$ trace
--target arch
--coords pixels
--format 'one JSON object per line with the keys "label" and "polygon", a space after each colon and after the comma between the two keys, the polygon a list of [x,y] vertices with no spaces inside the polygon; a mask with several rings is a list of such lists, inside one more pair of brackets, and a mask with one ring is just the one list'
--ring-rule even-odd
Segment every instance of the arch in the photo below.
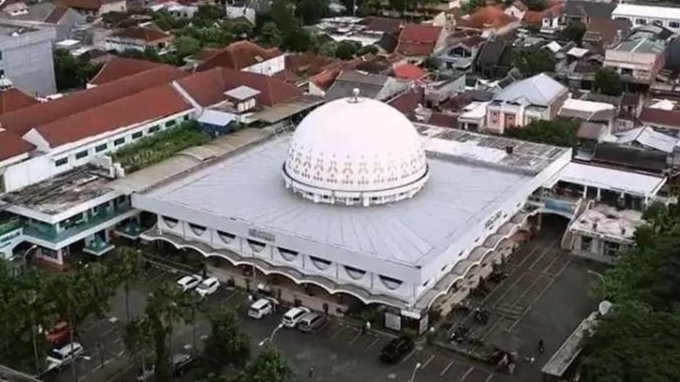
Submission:
{"label": "arch", "polygon": [[[363,296],[357,292],[349,288],[344,287],[332,281],[336,285],[335,289],[303,275],[299,280],[282,270],[265,268],[252,261],[252,259],[243,257],[244,260],[240,261],[235,260],[218,252],[212,252],[208,255],[203,249],[191,244],[178,244],[171,239],[163,236],[155,236],[150,238],[152,240],[161,240],[170,243],[177,249],[190,248],[202,254],[205,258],[218,257],[227,260],[234,266],[246,265],[253,266],[265,275],[275,274],[284,276],[292,281],[297,285],[307,283],[315,285],[321,288],[330,294],[344,293],[355,297],[365,304],[377,303],[378,304],[386,304],[384,300],[372,298],[370,296]],[[361,287],[355,286],[351,287],[358,289]],[[370,293],[366,291],[367,295]]]}

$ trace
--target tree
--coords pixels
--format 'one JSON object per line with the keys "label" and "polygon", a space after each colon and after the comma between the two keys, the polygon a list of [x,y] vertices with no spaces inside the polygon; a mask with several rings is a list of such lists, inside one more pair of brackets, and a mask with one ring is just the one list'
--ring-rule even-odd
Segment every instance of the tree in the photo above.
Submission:
{"label": "tree", "polygon": [[516,50],[513,59],[513,66],[520,70],[523,76],[528,77],[544,72],[553,72],[555,67],[555,61],[551,53],[547,49],[543,49],[535,46],[525,48]]}
{"label": "tree", "polygon": [[146,263],[143,255],[140,250],[136,250],[130,247],[120,247],[116,249],[115,262],[115,273],[121,280],[124,286],[126,315],[126,322],[130,322],[129,294],[130,292],[130,283],[135,280],[141,275]]}
{"label": "tree", "polygon": [[622,94],[623,90],[622,82],[618,73],[611,68],[603,67],[598,70],[595,75],[593,86],[594,89],[604,94],[612,96],[618,96]]}
{"label": "tree", "polygon": [[271,5],[271,9],[270,14],[273,21],[285,37],[299,26],[298,21],[294,14],[294,8],[292,3],[288,0],[274,0]]}
{"label": "tree", "polygon": [[198,6],[196,13],[194,14],[192,22],[196,22],[196,19],[200,19],[212,22],[220,20],[226,17],[226,8],[217,4],[203,4]]}
{"label": "tree", "polygon": [[176,55],[182,58],[192,55],[201,49],[201,43],[196,39],[192,37],[188,36],[178,36],[173,43],[176,50]]}
{"label": "tree", "polygon": [[152,331],[153,329],[150,322],[146,316],[140,316],[142,317],[137,317],[127,323],[125,327],[124,340],[127,349],[133,356],[136,355],[139,357],[141,369],[146,371],[146,355],[153,350],[153,340]]}
{"label": "tree", "polygon": [[545,0],[525,0],[524,3],[530,11],[542,11],[546,9],[550,5],[549,1]]}
{"label": "tree", "polygon": [[370,44],[368,45],[362,46],[359,50],[357,54],[360,56],[363,56],[369,54],[375,55],[379,53],[379,48],[375,45]]}
{"label": "tree", "polygon": [[283,43],[283,38],[280,30],[274,22],[266,22],[262,27],[258,36],[257,41],[265,45],[272,46],[279,46]]}
{"label": "tree", "polygon": [[570,20],[562,31],[561,34],[564,39],[572,41],[580,45],[583,37],[586,31],[585,25],[579,21]]}
{"label": "tree", "polygon": [[328,41],[321,46],[319,50],[320,54],[329,57],[335,57],[336,53],[337,45],[338,44],[333,41]]}
{"label": "tree", "polygon": [[349,41],[342,41],[337,44],[335,52],[336,57],[344,60],[348,60],[356,56],[358,50],[356,44]]}
{"label": "tree", "polygon": [[93,65],[70,54],[70,52],[64,49],[56,49],[53,55],[56,84],[59,91],[69,90],[84,87],[87,83],[100,69],[102,65]]}
{"label": "tree", "polygon": [[292,381],[293,375],[292,369],[287,361],[276,351],[268,346],[264,351],[259,354],[254,360],[247,365],[244,371],[244,382],[288,382]]}
{"label": "tree", "polygon": [[426,58],[423,62],[423,66],[427,71],[432,72],[437,71],[439,68],[439,61],[434,57],[431,56]]}
{"label": "tree", "polygon": [[320,19],[327,17],[330,13],[328,0],[300,0],[296,8],[295,13],[302,21],[302,25],[310,25],[318,23]]}
{"label": "tree", "polygon": [[237,317],[230,311],[223,308],[209,314],[209,318],[211,329],[211,333],[205,343],[204,356],[216,365],[223,367],[227,365],[240,369],[246,365],[250,356],[249,339],[241,330]]}
{"label": "tree", "polygon": [[310,33],[304,29],[300,27],[296,27],[284,36],[284,41],[283,46],[288,50],[296,52],[303,52],[309,50],[312,44],[312,37]]}
{"label": "tree", "polygon": [[508,136],[528,141],[566,147],[575,147],[577,143],[576,128],[572,123],[566,121],[556,120],[551,121],[545,120],[538,120],[520,128],[510,129],[505,132]]}

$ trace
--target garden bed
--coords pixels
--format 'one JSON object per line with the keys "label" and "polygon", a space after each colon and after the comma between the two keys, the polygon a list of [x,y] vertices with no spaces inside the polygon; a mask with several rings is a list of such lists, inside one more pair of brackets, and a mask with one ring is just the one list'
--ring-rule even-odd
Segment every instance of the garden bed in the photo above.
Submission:
{"label": "garden bed", "polygon": [[190,147],[207,143],[210,139],[206,134],[202,132],[197,122],[193,121],[187,121],[176,127],[142,138],[138,141],[122,148],[111,155],[113,162],[120,163],[127,173],[133,172],[166,159],[180,151]]}

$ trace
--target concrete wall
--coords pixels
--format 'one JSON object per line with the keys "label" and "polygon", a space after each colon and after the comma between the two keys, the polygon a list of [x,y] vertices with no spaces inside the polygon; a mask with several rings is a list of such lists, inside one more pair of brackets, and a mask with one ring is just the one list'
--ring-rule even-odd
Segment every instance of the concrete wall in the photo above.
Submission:
{"label": "concrete wall", "polygon": [[12,81],[15,87],[27,93],[34,95],[48,95],[56,92],[56,86],[52,53],[52,44],[56,36],[56,31],[53,27],[33,32],[28,32],[15,36],[5,36],[0,39],[0,51],[2,55],[0,62],[0,70],[4,71],[4,75]]}
{"label": "concrete wall", "polygon": [[285,68],[285,57],[282,53],[281,55],[243,69],[243,71],[262,74],[269,76],[273,75],[284,70]]}

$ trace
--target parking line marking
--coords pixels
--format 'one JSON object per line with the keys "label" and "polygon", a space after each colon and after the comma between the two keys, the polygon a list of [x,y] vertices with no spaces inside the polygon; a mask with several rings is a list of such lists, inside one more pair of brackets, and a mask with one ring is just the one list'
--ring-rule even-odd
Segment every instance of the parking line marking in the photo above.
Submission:
{"label": "parking line marking", "polygon": [[423,368],[424,369],[435,357],[434,353],[433,355],[432,355],[422,364],[421,368]]}
{"label": "parking line marking", "polygon": [[442,371],[441,370],[440,376],[443,376],[450,368],[456,362],[452,361],[447,365],[446,365]]}
{"label": "parking line marking", "polygon": [[331,336],[331,339],[335,339],[338,335],[344,331],[346,327],[342,326],[341,325],[340,329]]}
{"label": "parking line marking", "polygon": [[474,369],[475,368],[471,366],[465,373],[461,378],[460,381],[464,381],[467,377]]}
{"label": "parking line marking", "polygon": [[484,382],[489,382],[494,376],[494,374],[489,374],[489,375],[485,380]]}
{"label": "parking line marking", "polygon": [[349,344],[353,344],[356,340],[362,336],[362,333],[360,332],[356,334],[349,342]]}
{"label": "parking line marking", "polygon": [[119,351],[116,355],[118,357],[122,356],[125,352],[125,350],[123,350]]}
{"label": "parking line marking", "polygon": [[405,363],[409,358],[415,354],[416,350],[414,349],[409,353],[402,359],[401,363]]}
{"label": "parking line marking", "polygon": [[376,338],[366,347],[371,347],[377,343],[380,339],[379,335],[378,337],[377,335]]}

